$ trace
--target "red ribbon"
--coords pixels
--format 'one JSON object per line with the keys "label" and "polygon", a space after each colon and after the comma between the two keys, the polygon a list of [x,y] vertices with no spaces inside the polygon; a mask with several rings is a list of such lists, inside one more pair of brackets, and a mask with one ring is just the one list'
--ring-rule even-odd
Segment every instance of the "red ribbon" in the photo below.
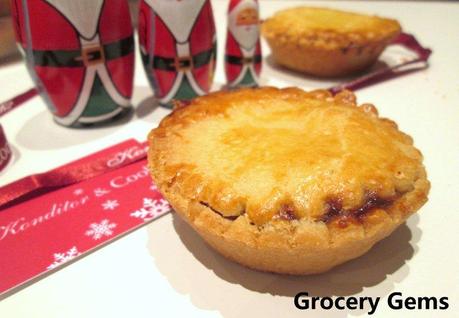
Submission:
{"label": "red ribbon", "polygon": [[12,153],[11,155],[11,150],[3,130],[2,126],[0,124],[0,172],[4,169],[5,169],[11,159]]}
{"label": "red ribbon", "polygon": [[[334,86],[328,90],[334,94],[335,94],[344,89],[355,90],[383,81],[400,76],[413,72],[424,69],[428,67],[428,60],[433,51],[423,47],[412,34],[402,33],[391,43],[400,45],[417,54],[417,58],[407,61],[401,63],[391,67],[388,66],[376,71],[358,78],[350,82]],[[405,67],[410,66],[408,69]]]}
{"label": "red ribbon", "polygon": [[138,142],[132,139],[93,154],[47,172],[31,175],[16,181],[0,188],[0,211],[15,204],[28,200],[33,197],[43,194],[50,191],[83,181],[133,163],[146,158],[147,148],[147,144]]}
{"label": "red ribbon", "polygon": [[0,117],[4,115],[15,108],[21,105],[30,99],[38,94],[38,90],[36,88],[32,88],[18,95],[13,98],[2,103],[0,103]]}
{"label": "red ribbon", "polygon": [[[34,88],[32,88],[10,100],[4,102],[0,104],[0,117],[4,115],[15,108],[21,105],[28,100],[38,94],[38,91]],[[0,172],[6,168],[11,159],[12,155],[11,149],[8,143],[8,141],[2,126],[0,122]]]}

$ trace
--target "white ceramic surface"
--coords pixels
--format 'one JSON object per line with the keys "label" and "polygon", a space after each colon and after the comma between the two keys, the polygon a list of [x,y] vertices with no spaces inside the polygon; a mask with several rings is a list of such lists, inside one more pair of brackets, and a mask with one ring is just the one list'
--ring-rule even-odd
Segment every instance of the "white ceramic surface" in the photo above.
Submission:
{"label": "white ceramic surface", "polygon": [[[359,101],[375,103],[382,115],[396,120],[402,130],[413,136],[416,145],[423,153],[432,187],[427,204],[390,237],[378,244],[367,254],[325,274],[307,277],[290,277],[255,272],[226,260],[211,250],[176,215],[168,215],[35,283],[0,302],[0,318],[31,317],[226,317],[340,317],[365,315],[367,310],[347,311],[298,311],[293,304],[293,296],[301,291],[323,296],[386,296],[397,290],[407,296],[448,296],[451,308],[446,311],[393,311],[382,301],[374,317],[457,317],[459,313],[459,258],[457,254],[459,211],[457,197],[459,189],[459,2],[354,2],[261,1],[261,15],[264,19],[282,7],[311,3],[398,18],[405,30],[416,35],[420,41],[434,50],[429,69],[357,91]],[[118,123],[98,129],[70,129],[56,125],[38,97],[1,119],[2,123],[17,154],[16,159],[0,179],[2,185],[32,173],[46,170],[130,137],[143,140],[148,132],[168,111],[153,105],[151,94],[137,53],[134,99],[135,114]],[[0,100],[4,100],[29,88],[32,84],[24,65],[20,63],[0,68]],[[297,85],[304,88],[329,87],[333,82],[316,80],[281,70],[271,64],[269,56],[262,75],[264,83],[282,86]],[[224,83],[222,56],[226,26],[224,20],[227,2],[216,0],[213,4],[218,28],[219,54],[217,82]],[[263,53],[270,55],[266,45]]]}

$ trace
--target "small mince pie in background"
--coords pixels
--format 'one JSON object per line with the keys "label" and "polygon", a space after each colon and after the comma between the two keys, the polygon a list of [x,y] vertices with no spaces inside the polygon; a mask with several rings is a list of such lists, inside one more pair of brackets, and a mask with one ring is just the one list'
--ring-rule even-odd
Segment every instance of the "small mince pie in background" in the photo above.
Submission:
{"label": "small mince pie in background", "polygon": [[290,69],[321,77],[330,77],[345,76],[365,69],[373,65],[387,45],[402,32],[399,23],[395,20],[323,8],[305,7],[296,7],[277,12],[273,17],[267,19],[262,26],[262,34],[270,47],[274,58],[277,63]]}
{"label": "small mince pie in background", "polygon": [[179,107],[162,121],[149,135],[149,165],[152,177],[162,193],[178,214],[187,222],[214,248],[228,258],[254,269],[278,273],[307,274],[324,272],[339,264],[359,256],[366,252],[377,242],[389,235],[426,202],[430,185],[422,161],[422,154],[414,147],[412,138],[399,130],[393,121],[379,117],[376,108],[370,104],[357,105],[354,94],[346,90],[334,96],[323,90],[308,92],[295,88],[281,89],[266,87],[214,93],[192,100],[190,104]]}

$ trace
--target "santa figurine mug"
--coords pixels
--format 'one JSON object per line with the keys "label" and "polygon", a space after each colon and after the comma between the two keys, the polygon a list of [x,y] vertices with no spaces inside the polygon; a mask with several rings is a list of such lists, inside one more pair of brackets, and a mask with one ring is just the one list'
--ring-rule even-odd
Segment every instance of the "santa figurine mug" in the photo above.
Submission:
{"label": "santa figurine mug", "polygon": [[143,64],[150,83],[160,104],[170,107],[173,100],[187,100],[208,93],[211,87],[215,70],[216,52],[216,35],[212,7],[209,0],[142,0],[140,4],[139,17],[139,43]]}
{"label": "santa figurine mug", "polygon": [[229,88],[242,87],[251,87],[258,86],[262,63],[259,29],[259,6],[257,0],[230,0],[228,12],[228,27],[225,51],[225,72],[227,80],[227,84]]}
{"label": "santa figurine mug", "polygon": [[127,0],[11,0],[14,23],[17,41],[24,54],[28,69],[41,95],[54,116],[56,122],[66,126],[98,123],[112,118],[129,109],[133,86],[134,58],[134,49],[133,32]]}

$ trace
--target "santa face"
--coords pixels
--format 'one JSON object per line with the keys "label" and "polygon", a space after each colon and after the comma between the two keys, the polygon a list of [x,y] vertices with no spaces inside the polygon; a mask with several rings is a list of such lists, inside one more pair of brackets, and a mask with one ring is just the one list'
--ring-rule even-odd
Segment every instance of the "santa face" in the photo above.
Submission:
{"label": "santa face", "polygon": [[258,41],[259,37],[259,28],[258,5],[254,0],[242,0],[229,14],[229,22],[228,26],[233,36],[240,46],[248,50],[252,49]]}
{"label": "santa face", "polygon": [[236,18],[236,25],[239,26],[249,26],[256,25],[258,22],[258,14],[255,8],[246,8],[244,9],[239,11]]}

